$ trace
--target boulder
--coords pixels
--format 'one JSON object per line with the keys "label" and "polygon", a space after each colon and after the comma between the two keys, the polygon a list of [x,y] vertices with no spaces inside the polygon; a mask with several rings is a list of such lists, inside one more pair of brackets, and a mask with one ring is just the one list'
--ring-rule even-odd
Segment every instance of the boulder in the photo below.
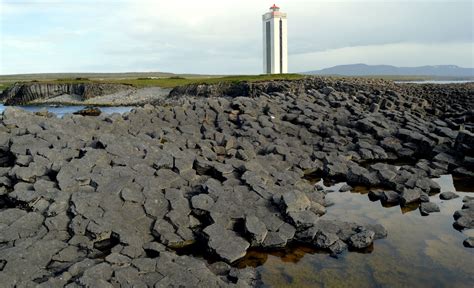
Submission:
{"label": "boulder", "polygon": [[420,211],[422,215],[428,215],[435,212],[440,212],[440,208],[439,207],[436,203],[430,202],[422,202],[420,206]]}
{"label": "boulder", "polygon": [[198,194],[200,195],[193,196],[191,199],[191,203],[193,208],[209,212],[213,205],[214,205],[214,201],[209,195],[205,194]]}
{"label": "boulder", "polygon": [[474,248],[474,237],[471,237],[467,238],[465,241],[464,239],[463,245],[468,248]]}
{"label": "boulder", "polygon": [[459,195],[455,194],[457,193],[451,192],[444,192],[442,193],[441,193],[439,197],[441,198],[439,199],[446,200],[451,200],[457,198],[459,198]]}
{"label": "boulder", "polygon": [[244,257],[248,248],[250,247],[250,243],[238,235],[234,231],[228,230],[219,224],[215,223],[205,228],[203,231],[206,236],[208,240],[208,247],[221,258],[229,264],[234,262]]}
{"label": "boulder", "polygon": [[315,224],[318,220],[318,215],[311,211],[307,210],[303,211],[295,212],[289,212],[288,215],[291,220],[292,224],[298,229],[306,229],[311,227],[315,225]]}
{"label": "boulder", "polygon": [[423,192],[422,192],[420,196],[420,201],[423,203],[430,202],[430,197],[427,193]]}
{"label": "boulder", "polygon": [[422,192],[418,189],[409,189],[405,188],[402,193],[400,199],[402,204],[405,205],[413,203],[420,201],[421,193]]}
{"label": "boulder", "polygon": [[375,232],[369,230],[365,230],[353,235],[349,239],[348,243],[351,248],[358,249],[363,249],[369,247],[373,243],[375,236]]}
{"label": "boulder", "polygon": [[269,231],[262,245],[265,248],[282,248],[286,246],[288,242],[294,238],[296,231],[296,230],[293,226],[289,224],[284,222],[281,226],[278,227],[277,231]]}
{"label": "boulder", "polygon": [[463,200],[462,200],[464,203],[474,201],[474,196],[464,196]]}
{"label": "boulder", "polygon": [[310,208],[311,204],[310,200],[308,198],[304,193],[297,190],[293,190],[295,191],[290,191],[283,194],[282,197],[281,203],[285,212],[287,213],[294,212],[299,212],[304,211]]}
{"label": "boulder", "polygon": [[465,209],[456,211],[454,215],[454,219],[456,220],[455,225],[456,226],[462,229],[473,229],[474,227],[474,208],[470,207],[469,209]]}
{"label": "boulder", "polygon": [[73,113],[74,115],[89,116],[100,116],[102,112],[99,108],[93,107],[87,107]]}
{"label": "boulder", "polygon": [[343,253],[347,248],[348,247],[347,244],[340,240],[338,240],[335,242],[328,248],[331,253],[331,256],[336,257],[337,257],[336,255]]}
{"label": "boulder", "polygon": [[464,131],[459,131],[458,135],[456,138],[454,146],[456,150],[457,151],[463,155],[472,156],[470,157],[474,156],[474,133],[471,132],[466,130],[462,130]]}
{"label": "boulder", "polygon": [[382,203],[387,204],[398,204],[400,200],[400,196],[397,192],[389,190],[390,191],[383,191],[381,197],[381,199]]}
{"label": "boulder", "polygon": [[257,246],[263,243],[267,235],[268,231],[265,224],[261,221],[260,221],[258,217],[254,216],[247,216],[245,222],[245,227],[246,231],[250,237],[251,242],[252,246]]}
{"label": "boulder", "polygon": [[315,242],[313,242],[317,248],[326,249],[330,247],[338,241],[339,241],[339,237],[336,234],[328,232],[323,231],[319,231],[316,235],[313,241]]}
{"label": "boulder", "polygon": [[352,190],[353,189],[350,185],[346,184],[342,186],[339,190],[339,192],[348,192]]}
{"label": "boulder", "polygon": [[371,190],[370,192],[369,190],[368,196],[371,201],[377,201],[382,199],[384,195],[384,191],[376,190]]}
{"label": "boulder", "polygon": [[369,225],[365,225],[368,230],[375,232],[374,240],[380,239],[383,239],[387,237],[388,233],[386,229],[380,224],[367,224]]}

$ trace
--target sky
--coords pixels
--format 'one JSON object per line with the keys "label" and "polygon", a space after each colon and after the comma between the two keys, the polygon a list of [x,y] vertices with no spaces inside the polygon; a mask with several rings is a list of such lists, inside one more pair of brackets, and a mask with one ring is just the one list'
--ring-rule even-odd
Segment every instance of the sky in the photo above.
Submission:
{"label": "sky", "polygon": [[[72,72],[161,72],[211,74],[262,74],[262,16],[274,2],[265,0],[199,0],[0,0],[0,74]],[[455,65],[474,68],[474,0],[274,0],[283,12],[288,12],[289,72],[302,72],[345,64],[363,63],[372,65],[381,64],[400,66]]]}

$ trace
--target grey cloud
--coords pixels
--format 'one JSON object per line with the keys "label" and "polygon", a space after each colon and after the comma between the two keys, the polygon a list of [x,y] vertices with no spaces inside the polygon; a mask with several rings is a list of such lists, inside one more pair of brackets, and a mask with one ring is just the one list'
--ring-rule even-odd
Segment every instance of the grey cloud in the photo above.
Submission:
{"label": "grey cloud", "polygon": [[[261,16],[268,7],[267,1],[257,1],[243,0],[234,2],[203,0],[198,3],[178,0],[172,1],[157,0],[151,1],[101,1],[99,5],[90,0],[55,1],[63,3],[55,6],[44,1],[36,0],[44,4],[29,4],[23,15],[16,9],[7,26],[2,27],[3,34],[14,43],[34,43],[36,39],[52,42],[53,46],[35,48],[33,44],[25,47],[20,54],[15,48],[3,51],[1,57],[29,64],[15,65],[7,62],[0,73],[40,67],[48,71],[57,68],[51,64],[52,59],[37,59],[31,55],[58,55],[53,60],[61,64],[61,69],[71,70],[120,71],[158,70],[176,72],[211,73],[261,73]],[[309,65],[318,68],[339,64],[338,59],[353,62],[375,62],[373,53],[379,47],[383,51],[390,51],[394,56],[384,61],[379,57],[375,59],[394,65],[423,62],[409,53],[405,44],[420,44],[416,47],[426,47],[426,53],[430,53],[423,61],[434,59],[449,60],[464,66],[473,65],[472,53],[464,53],[466,46],[453,57],[448,49],[431,49],[436,46],[453,43],[457,45],[464,43],[473,47],[473,1],[453,1],[443,0],[433,1],[337,1],[281,0],[282,9],[289,14],[289,41],[290,67],[292,71],[304,71]],[[28,17],[30,34],[16,35],[14,31],[20,22],[32,13],[44,17],[47,21]],[[89,51],[80,55],[82,62],[78,63],[73,55],[80,52],[69,51],[69,47],[80,47],[79,51]],[[356,51],[353,58],[339,57],[349,51]],[[183,3],[189,3],[191,8],[183,8]],[[397,63],[387,62],[397,58]],[[23,6],[15,3],[16,8]],[[192,9],[200,9],[193,13]]]}
{"label": "grey cloud", "polygon": [[[312,16],[308,13],[302,13],[300,18],[293,13],[290,19],[290,48],[294,54],[322,51],[329,49],[367,45],[376,45],[407,42],[424,43],[472,42],[474,22],[472,13],[473,9],[473,2],[459,2],[453,1],[440,3],[416,2],[399,3],[391,2],[386,3],[366,2],[349,3],[343,2],[325,3],[319,7],[321,15]],[[316,9],[317,3],[309,7]]]}

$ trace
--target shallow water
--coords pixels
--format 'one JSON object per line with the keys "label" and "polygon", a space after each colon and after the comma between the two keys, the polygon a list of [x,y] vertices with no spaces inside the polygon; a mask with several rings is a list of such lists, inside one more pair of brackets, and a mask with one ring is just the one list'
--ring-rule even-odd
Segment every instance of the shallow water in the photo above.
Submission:
{"label": "shallow water", "polygon": [[[32,112],[37,112],[43,109],[47,109],[49,112],[54,113],[58,117],[62,118],[65,114],[71,114],[75,112],[85,108],[87,106],[60,106],[58,107],[46,105],[36,105],[32,106],[12,106],[14,107],[23,109]],[[136,107],[132,106],[112,106],[110,107],[98,107],[102,112],[106,114],[119,113],[121,114],[129,112]],[[9,106],[5,106],[2,104],[0,104],[0,114]]]}
{"label": "shallow water", "polygon": [[[469,194],[459,192],[460,198],[448,201],[439,200],[439,195],[432,196],[432,202],[437,202],[441,209],[441,213],[434,213],[429,216],[421,216],[418,209],[402,209],[398,206],[387,208],[382,207],[381,202],[370,202],[367,195],[356,193],[343,193],[336,192],[327,194],[327,198],[335,203],[324,217],[328,219],[337,219],[362,223],[381,223],[388,231],[388,238],[375,241],[373,248],[364,253],[348,252],[337,259],[331,257],[322,251],[318,251],[309,247],[290,247],[283,251],[265,254],[254,251],[248,254],[244,265],[258,266],[265,287],[471,287],[474,282],[474,249],[465,248],[462,243],[468,236],[474,236],[474,230],[458,231],[453,228],[453,213],[462,208],[462,197]],[[437,180],[443,191],[455,191],[451,176],[444,176]]]}

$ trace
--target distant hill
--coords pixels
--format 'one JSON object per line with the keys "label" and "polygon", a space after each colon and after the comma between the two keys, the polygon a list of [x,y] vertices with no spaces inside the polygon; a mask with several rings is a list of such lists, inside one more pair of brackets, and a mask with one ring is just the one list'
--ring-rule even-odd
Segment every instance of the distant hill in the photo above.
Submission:
{"label": "distant hill", "polygon": [[452,65],[427,66],[415,67],[398,67],[387,65],[377,65],[355,64],[349,65],[341,65],[320,70],[306,72],[302,74],[317,75],[330,75],[353,76],[374,76],[378,75],[395,76],[422,76],[443,77],[474,78],[474,68],[463,68],[458,66]]}

